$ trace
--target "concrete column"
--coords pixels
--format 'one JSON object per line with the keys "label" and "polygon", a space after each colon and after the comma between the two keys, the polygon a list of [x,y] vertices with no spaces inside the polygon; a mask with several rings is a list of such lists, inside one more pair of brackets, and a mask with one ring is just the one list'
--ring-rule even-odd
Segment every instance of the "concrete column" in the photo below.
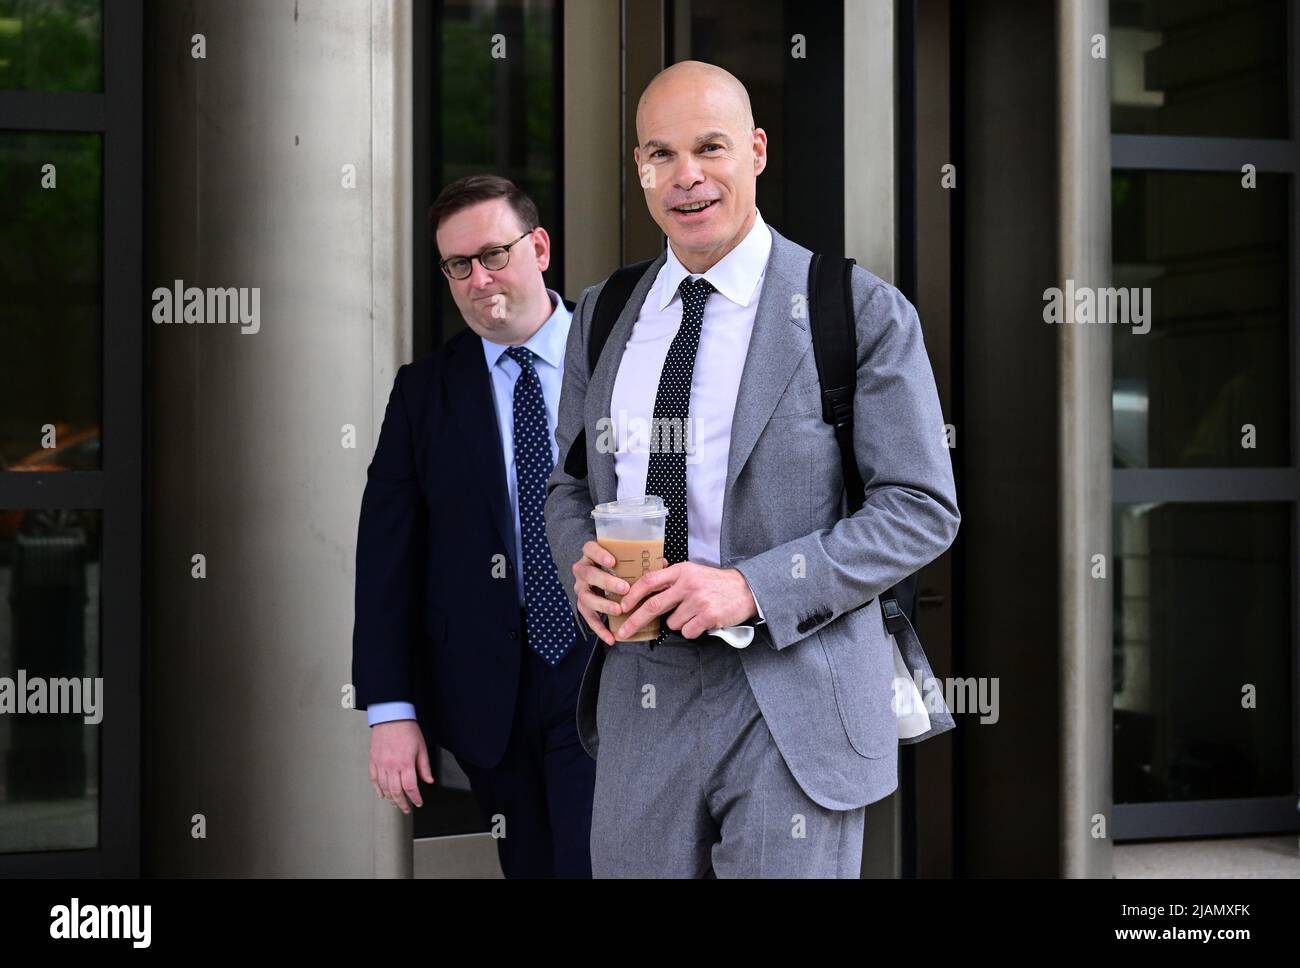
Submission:
{"label": "concrete column", "polygon": [[[1060,875],[1068,877],[1110,877],[1112,872],[1112,612],[1114,572],[1111,526],[1111,328],[1103,325],[1060,325],[1058,349],[1059,395],[1060,667]],[[1077,286],[1107,287],[1111,268],[1110,181],[1110,135],[1107,60],[1093,57],[1094,38],[1108,33],[1108,9],[1105,0],[1057,0],[1058,91],[1058,288],[1071,278]],[[1108,578],[1093,578],[1094,555],[1103,555]]]}
{"label": "concrete column", "polygon": [[[355,541],[360,498],[395,368],[411,356],[411,12],[409,0],[159,0],[148,5],[146,292],[162,287],[234,288],[259,295],[257,332],[231,324],[149,322],[148,400],[150,563],[146,594],[144,871],[151,875],[410,876],[410,821],[374,796],[368,780],[365,714],[345,707],[350,676]],[[207,577],[193,578],[194,555],[204,555]],[[201,35],[205,57],[192,56]]]}
{"label": "concrete column", "polygon": [[665,249],[665,235],[649,213],[632,154],[637,143],[636,110],[641,94],[652,78],[667,66],[663,41],[665,5],[661,0],[622,0],[622,116],[623,145],[620,159],[623,208],[622,265],[653,258]]}
{"label": "concrete column", "polygon": [[[564,146],[564,292],[575,300],[583,289],[604,280],[621,265],[622,201],[622,178],[624,169],[633,170],[632,158],[623,156],[621,132],[621,18],[619,5],[605,0],[566,0],[563,6]],[[631,203],[645,212],[644,200],[632,197]]]}
{"label": "concrete column", "polygon": [[844,3],[844,154],[845,254],[889,283],[894,281],[897,267],[896,158],[896,112],[897,96],[894,5],[890,3]]}

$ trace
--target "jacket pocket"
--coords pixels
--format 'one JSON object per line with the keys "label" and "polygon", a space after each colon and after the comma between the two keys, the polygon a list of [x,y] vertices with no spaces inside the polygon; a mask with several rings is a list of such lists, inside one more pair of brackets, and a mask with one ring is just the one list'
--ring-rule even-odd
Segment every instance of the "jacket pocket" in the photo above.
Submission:
{"label": "jacket pocket", "polygon": [[859,755],[871,759],[879,758],[896,751],[898,743],[896,718],[892,706],[894,668],[889,639],[884,633],[879,616],[879,598],[847,614],[816,633],[831,670],[832,683],[840,718],[850,744]]}
{"label": "jacket pocket", "polygon": [[819,382],[806,385],[790,387],[783,394],[772,414],[773,419],[811,414],[817,414],[819,420],[822,406],[821,389]]}

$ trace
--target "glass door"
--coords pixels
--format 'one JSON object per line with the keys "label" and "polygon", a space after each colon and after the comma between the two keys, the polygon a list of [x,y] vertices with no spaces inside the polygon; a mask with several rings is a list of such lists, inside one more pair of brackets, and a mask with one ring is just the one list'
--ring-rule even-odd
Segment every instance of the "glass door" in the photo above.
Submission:
{"label": "glass door", "polygon": [[1114,549],[1116,555],[1113,756],[1116,840],[1296,830],[1297,550],[1296,389],[1297,169],[1295,47],[1297,10],[1281,0],[1180,5],[1140,0],[1111,0],[1113,286],[1145,299],[1147,317],[1135,326],[1113,326]]}
{"label": "glass door", "polygon": [[144,312],[141,297],[141,7],[138,0],[0,0],[0,355],[0,873],[124,876],[140,872],[141,434]]}

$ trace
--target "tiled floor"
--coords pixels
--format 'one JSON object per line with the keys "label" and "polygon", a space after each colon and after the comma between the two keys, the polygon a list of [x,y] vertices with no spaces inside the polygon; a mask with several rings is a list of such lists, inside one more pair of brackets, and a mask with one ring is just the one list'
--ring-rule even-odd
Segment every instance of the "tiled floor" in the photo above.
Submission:
{"label": "tiled floor", "polygon": [[1114,850],[1114,877],[1119,878],[1280,878],[1300,879],[1300,838],[1295,835],[1271,836],[1117,845]]}

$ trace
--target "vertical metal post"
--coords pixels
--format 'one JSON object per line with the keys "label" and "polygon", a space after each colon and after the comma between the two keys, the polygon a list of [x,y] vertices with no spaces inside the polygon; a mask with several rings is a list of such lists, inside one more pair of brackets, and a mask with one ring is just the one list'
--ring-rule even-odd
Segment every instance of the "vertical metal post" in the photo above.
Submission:
{"label": "vertical metal post", "polygon": [[[1114,570],[1111,527],[1111,328],[1103,325],[1076,325],[1058,326],[1059,423],[1060,757],[1059,873],[1065,877],[1110,877],[1112,868],[1112,680],[1111,637]],[[1058,90],[1058,287],[1072,278],[1077,286],[1108,286],[1111,267],[1108,61],[1092,55],[1096,37],[1108,34],[1108,12],[1105,0],[1057,0]],[[1107,578],[1093,578],[1093,558],[1103,555]]]}

